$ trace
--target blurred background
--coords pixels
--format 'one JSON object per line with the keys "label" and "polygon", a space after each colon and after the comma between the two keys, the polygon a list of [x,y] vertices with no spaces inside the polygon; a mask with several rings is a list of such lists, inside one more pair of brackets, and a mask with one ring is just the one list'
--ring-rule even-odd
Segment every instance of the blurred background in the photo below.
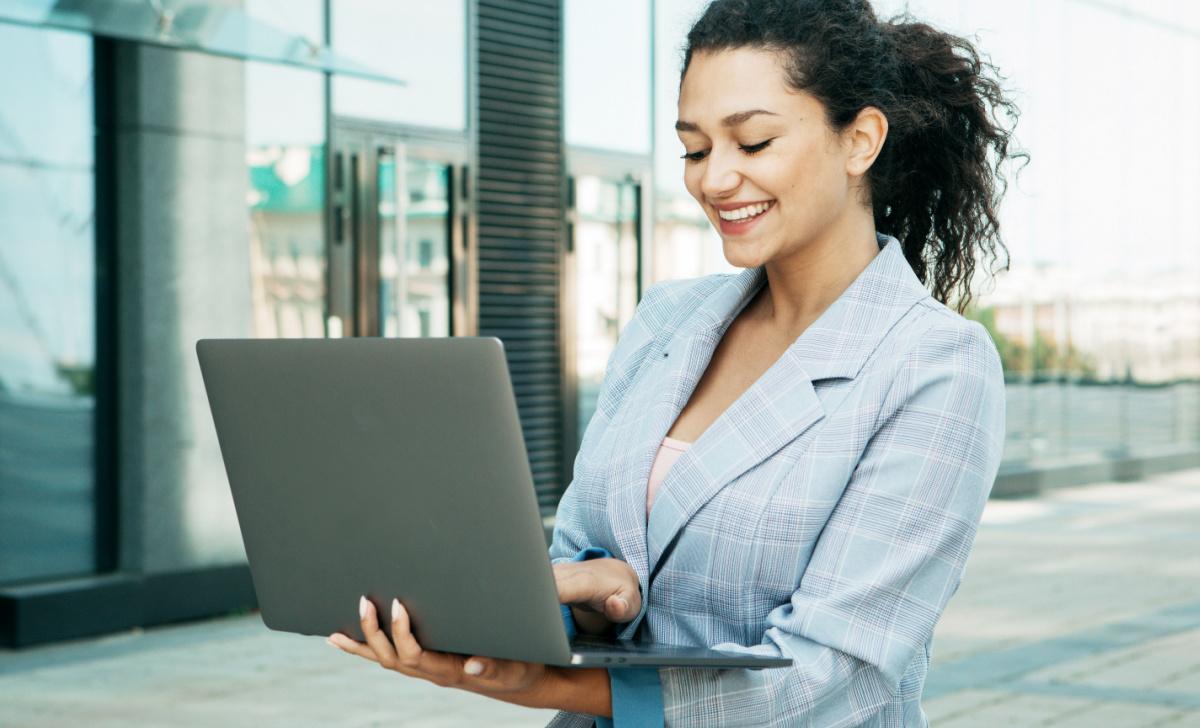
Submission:
{"label": "blurred background", "polygon": [[[682,185],[682,149],[673,130],[682,42],[702,0],[211,0],[0,0],[0,644],[19,647],[252,609],[253,591],[193,349],[199,337],[497,336],[505,341],[541,506],[549,526],[595,400],[607,358],[644,289],[654,281],[728,271],[715,233]],[[1194,222],[1200,177],[1200,4],[1165,0],[875,0],[883,18],[903,11],[974,40],[1000,69],[1022,114],[1015,134],[1033,160],[1010,184],[1002,220],[1012,265],[982,286],[969,315],[987,325],[1001,353],[1008,383],[1008,441],[994,497],[1024,497],[1094,481],[1128,481],[1200,465],[1200,236]]]}

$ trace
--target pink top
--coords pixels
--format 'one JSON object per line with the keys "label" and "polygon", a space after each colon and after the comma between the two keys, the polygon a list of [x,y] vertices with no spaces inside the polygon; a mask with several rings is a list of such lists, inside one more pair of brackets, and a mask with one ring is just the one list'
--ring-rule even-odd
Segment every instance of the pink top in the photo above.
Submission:
{"label": "pink top", "polygon": [[665,437],[658,451],[649,476],[647,491],[647,517],[650,511],[656,491],[663,481],[671,468],[691,443],[678,440],[669,437]]}

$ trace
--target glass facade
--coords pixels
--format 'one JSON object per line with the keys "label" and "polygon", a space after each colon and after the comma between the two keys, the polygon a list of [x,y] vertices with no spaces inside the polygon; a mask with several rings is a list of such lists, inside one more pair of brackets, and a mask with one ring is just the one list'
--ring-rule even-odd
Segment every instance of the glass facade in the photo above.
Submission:
{"label": "glass facade", "polygon": [[576,178],[574,183],[577,219],[574,231],[576,306],[576,361],[578,432],[580,439],[594,412],[608,359],[615,347],[619,333],[631,318],[637,302],[638,233],[637,204],[638,187],[630,183],[616,183],[597,176],[585,175]]}
{"label": "glass facade", "polygon": [[351,78],[334,78],[332,109],[339,116],[455,130],[466,128],[466,21],[464,0],[454,0],[432,3],[421,0],[339,0],[331,4],[332,45],[335,51],[354,58],[403,80],[406,85],[400,86]]}
{"label": "glass facade", "polygon": [[566,142],[571,146],[644,154],[651,152],[650,107],[651,7],[647,0],[611,0],[607,2],[564,2],[564,85]]}
{"label": "glass facade", "polygon": [[325,172],[325,103],[324,80],[319,74],[256,63],[246,63],[246,161],[249,174],[248,198],[250,278],[254,335],[264,337],[319,337],[325,335],[326,255],[324,240]]}
{"label": "glass facade", "polygon": [[[95,564],[95,414],[96,294],[94,134],[91,39],[87,35],[0,25],[0,114],[0,294],[0,583],[90,572]],[[36,99],[36,103],[12,104],[9,99]]]}
{"label": "glass facade", "polygon": [[402,146],[380,154],[377,171],[379,232],[379,291],[381,331],[382,336],[450,336],[449,246],[450,212],[449,166],[435,161],[407,157]]}

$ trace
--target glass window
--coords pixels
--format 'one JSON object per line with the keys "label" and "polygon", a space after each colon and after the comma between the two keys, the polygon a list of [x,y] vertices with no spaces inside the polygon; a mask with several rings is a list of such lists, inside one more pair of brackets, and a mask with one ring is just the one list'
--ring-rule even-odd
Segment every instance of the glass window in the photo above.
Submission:
{"label": "glass window", "polygon": [[575,181],[577,220],[574,226],[577,292],[576,315],[576,360],[579,424],[578,434],[581,438],[594,412],[608,357],[615,347],[619,332],[631,318],[637,302],[637,187],[633,184],[616,182],[593,176],[579,176]]}
{"label": "glass window", "polygon": [[650,85],[651,71],[650,10],[647,0],[608,0],[604,3],[585,0],[570,0],[564,4],[564,54],[565,138],[569,145],[637,153],[649,153],[651,148],[650,113]]}
{"label": "glass window", "polygon": [[406,156],[404,147],[400,146],[381,153],[378,163],[378,201],[380,257],[379,264],[379,291],[381,332],[385,336],[450,336],[449,251],[450,169],[445,163]]}
{"label": "glass window", "polygon": [[331,4],[332,46],[337,53],[381,72],[404,80],[407,85],[401,86],[335,76],[333,84],[333,110],[336,115],[450,129],[464,129],[466,125],[466,17],[463,0],[433,3],[420,0],[339,0]]}
{"label": "glass window", "polygon": [[254,335],[264,337],[319,337],[325,335],[325,290],[326,258],[323,217],[325,172],[324,143],[324,88],[321,74],[260,63],[246,63],[246,156],[249,176],[248,201],[250,225],[249,246]]}
{"label": "glass window", "polygon": [[94,133],[91,40],[87,35],[0,25],[0,99],[20,101],[0,104],[0,450],[0,582],[86,573],[95,569],[94,379],[95,351]]}

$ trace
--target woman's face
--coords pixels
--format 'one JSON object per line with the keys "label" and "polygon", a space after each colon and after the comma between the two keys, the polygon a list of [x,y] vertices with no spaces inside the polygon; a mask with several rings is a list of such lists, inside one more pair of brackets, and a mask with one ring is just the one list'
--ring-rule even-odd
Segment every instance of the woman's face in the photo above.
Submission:
{"label": "woman's face", "polygon": [[826,124],[824,105],[810,94],[789,88],[778,54],[765,50],[744,48],[693,54],[680,89],[677,130],[685,148],[685,184],[722,236],[725,258],[736,267],[752,267],[791,255],[830,228],[842,215],[852,196],[847,164],[849,148]]}

